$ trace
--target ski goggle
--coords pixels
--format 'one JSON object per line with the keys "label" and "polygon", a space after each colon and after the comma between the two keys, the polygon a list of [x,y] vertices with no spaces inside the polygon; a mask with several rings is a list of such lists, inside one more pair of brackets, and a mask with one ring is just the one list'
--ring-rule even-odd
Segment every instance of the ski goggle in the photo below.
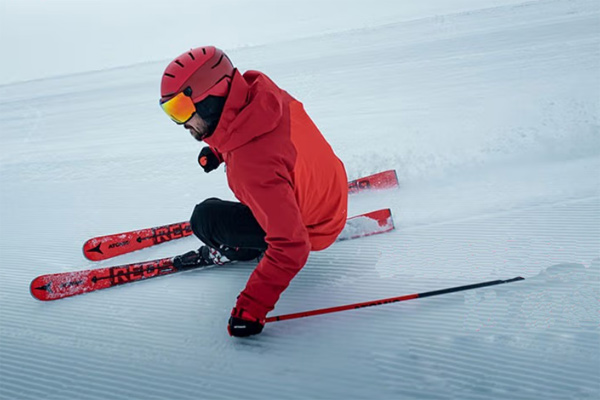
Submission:
{"label": "ski goggle", "polygon": [[183,91],[166,101],[158,101],[164,111],[172,120],[178,124],[184,124],[191,119],[191,118],[196,111],[196,109],[191,97],[185,93],[187,91]]}

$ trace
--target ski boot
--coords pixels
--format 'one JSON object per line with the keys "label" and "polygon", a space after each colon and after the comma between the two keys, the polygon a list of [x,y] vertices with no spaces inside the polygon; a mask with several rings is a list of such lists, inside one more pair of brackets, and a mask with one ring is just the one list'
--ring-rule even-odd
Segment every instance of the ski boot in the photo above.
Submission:
{"label": "ski boot", "polygon": [[193,250],[173,258],[173,263],[176,268],[181,269],[192,267],[198,267],[214,265],[223,265],[231,261],[217,250],[204,245],[197,250]]}

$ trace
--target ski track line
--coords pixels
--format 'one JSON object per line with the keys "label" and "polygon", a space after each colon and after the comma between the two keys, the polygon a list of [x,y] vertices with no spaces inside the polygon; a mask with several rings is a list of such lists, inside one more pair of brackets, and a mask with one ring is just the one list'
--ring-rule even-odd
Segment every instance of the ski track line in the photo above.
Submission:
{"label": "ski track line", "polygon": [[[70,361],[67,368],[61,368],[61,376],[59,379],[62,386],[69,386],[76,387],[79,382],[85,381],[86,391],[89,386],[93,391],[96,387],[98,392],[115,385],[114,372],[119,370],[119,364],[109,357],[105,358],[102,363],[83,362],[81,357],[75,357],[64,361]],[[143,368],[138,371],[127,371],[127,376],[119,380],[119,391],[123,388],[128,392],[135,397],[135,391],[139,382],[144,381],[147,386],[153,389],[152,392],[159,394],[157,398],[168,398],[170,392],[173,388],[178,386],[184,378],[177,374],[177,371],[163,367],[155,370],[156,376],[153,376],[153,380],[146,382],[148,371],[144,371]],[[41,380],[46,380],[49,385],[42,385],[42,387],[52,386],[50,378],[46,379],[42,375],[53,376],[56,381],[56,365],[50,362],[42,363],[41,376]],[[29,365],[32,369],[39,370],[37,361],[31,360],[24,363]],[[184,392],[188,394],[191,399],[196,392],[192,389],[185,389]],[[88,383],[86,379],[88,373],[93,372],[94,379]],[[98,356],[94,358],[97,361],[102,361],[103,356]],[[22,369],[25,373],[30,369]]]}
{"label": "ski track line", "polygon": [[[554,202],[514,208],[493,212],[484,212],[473,216],[463,217],[441,221],[431,222],[410,226],[402,226],[401,222],[397,224],[396,232],[412,232],[418,230],[425,229],[437,226],[452,225],[459,223],[471,221],[477,221],[488,218],[500,216],[508,216],[508,215],[520,212],[538,211],[541,213],[543,209],[552,208],[558,206],[562,206],[574,204],[591,202],[591,205],[584,204],[583,207],[599,207],[600,197],[598,196],[590,196],[588,197],[556,201]],[[571,227],[575,224],[568,224],[565,226],[561,226],[562,229],[576,229]],[[489,227],[481,227],[485,230],[489,229]],[[584,220],[578,222],[588,222]],[[568,217],[562,217],[567,219]]]}
{"label": "ski track line", "polygon": [[[548,383],[554,381],[560,381],[564,384],[570,386],[569,391],[585,385],[590,380],[579,377],[578,375],[586,372],[583,367],[571,369],[567,372],[558,372],[555,368],[542,365],[535,364],[525,356],[520,357],[496,355],[493,359],[486,360],[478,365],[477,375],[490,376],[495,375],[498,380],[502,380],[508,386],[521,386],[528,385],[532,386],[531,390],[539,391],[541,389],[548,386]],[[470,358],[466,351],[462,353],[452,353],[452,356],[445,361],[446,373],[457,378],[464,376],[468,376],[471,369],[470,362]],[[419,356],[428,358],[433,361],[443,359],[447,356],[447,349],[441,349],[434,346],[424,346]],[[536,373],[525,383],[519,383],[523,375],[531,371],[531,367],[536,367]],[[505,366],[501,371],[497,370],[499,365]],[[565,380],[571,381],[567,384]]]}
{"label": "ski track line", "polygon": [[[450,361],[444,364],[444,371],[439,371],[440,375],[449,380],[449,387],[460,382],[460,386],[470,386],[474,389],[481,388],[486,385],[487,390],[493,391],[494,386],[502,386],[506,387],[517,386],[517,391],[531,391],[532,393],[539,392],[548,384],[548,381],[535,378],[524,383],[520,382],[522,375],[518,375],[514,369],[514,365],[510,365],[512,371],[508,372],[504,370],[499,371],[498,365],[494,365],[488,368],[473,370],[468,363],[463,364]],[[402,367],[402,363],[388,360],[386,364],[379,358],[378,361],[382,370],[389,369],[390,373],[387,377],[392,380],[394,374],[392,373]],[[434,365],[439,365],[439,358],[429,353],[421,353],[418,358],[424,363],[430,363]],[[423,372],[415,370],[407,372],[406,380],[419,380],[418,374]],[[491,375],[496,377],[493,382],[487,377]],[[413,377],[407,375],[412,372]],[[430,394],[434,395],[435,391]]]}

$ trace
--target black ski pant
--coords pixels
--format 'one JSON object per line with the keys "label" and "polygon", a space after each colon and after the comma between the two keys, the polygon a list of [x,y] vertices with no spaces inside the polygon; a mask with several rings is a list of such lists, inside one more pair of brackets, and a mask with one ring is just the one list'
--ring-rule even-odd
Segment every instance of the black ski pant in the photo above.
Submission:
{"label": "black ski pant", "polygon": [[209,198],[196,206],[191,217],[190,221],[193,232],[203,243],[217,250],[231,260],[242,261],[249,261],[257,258],[268,248],[265,239],[265,233],[256,220],[249,208],[241,203],[221,200],[217,198]]}

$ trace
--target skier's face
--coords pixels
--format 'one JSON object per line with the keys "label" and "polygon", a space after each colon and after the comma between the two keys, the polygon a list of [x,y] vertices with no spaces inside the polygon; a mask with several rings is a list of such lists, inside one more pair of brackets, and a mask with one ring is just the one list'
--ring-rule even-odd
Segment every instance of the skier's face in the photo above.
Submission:
{"label": "skier's face", "polygon": [[194,113],[191,119],[187,121],[184,125],[185,128],[189,130],[190,134],[198,141],[202,141],[207,133],[208,129],[208,124],[196,113]]}

